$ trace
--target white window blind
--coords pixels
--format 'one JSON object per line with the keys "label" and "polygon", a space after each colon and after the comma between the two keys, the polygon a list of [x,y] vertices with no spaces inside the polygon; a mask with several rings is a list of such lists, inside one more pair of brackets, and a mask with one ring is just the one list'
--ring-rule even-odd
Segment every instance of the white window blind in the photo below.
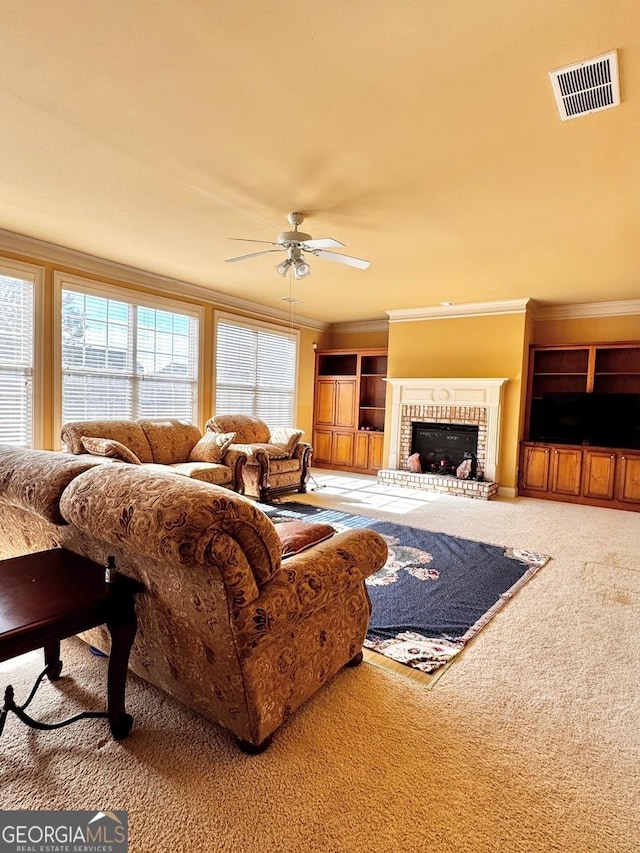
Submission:
{"label": "white window blind", "polygon": [[120,298],[121,294],[114,290],[113,298],[105,294],[63,287],[62,292],[62,421],[105,418],[174,417],[195,421],[197,416],[198,319],[194,316]]}
{"label": "white window blind", "polygon": [[216,414],[248,414],[260,417],[272,428],[280,426],[293,426],[295,419],[295,400],[297,349],[297,335],[261,326],[220,317],[216,324]]}
{"label": "white window blind", "polygon": [[33,447],[34,369],[34,284],[32,280],[0,272],[0,310],[2,318],[0,325],[0,442],[25,447]]}

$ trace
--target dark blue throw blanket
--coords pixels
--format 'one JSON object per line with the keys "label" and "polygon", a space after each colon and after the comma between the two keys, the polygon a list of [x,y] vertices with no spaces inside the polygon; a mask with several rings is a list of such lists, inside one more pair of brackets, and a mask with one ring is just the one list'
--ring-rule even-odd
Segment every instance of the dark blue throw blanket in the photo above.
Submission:
{"label": "dark blue throw blanket", "polygon": [[430,674],[448,663],[537,570],[549,560],[547,556],[521,550],[472,541],[366,517],[349,514],[289,501],[278,506],[261,506],[274,522],[296,519],[331,524],[337,529],[371,528],[384,537],[389,547],[389,557],[385,566],[366,580],[372,604],[372,614],[365,646],[396,661]]}

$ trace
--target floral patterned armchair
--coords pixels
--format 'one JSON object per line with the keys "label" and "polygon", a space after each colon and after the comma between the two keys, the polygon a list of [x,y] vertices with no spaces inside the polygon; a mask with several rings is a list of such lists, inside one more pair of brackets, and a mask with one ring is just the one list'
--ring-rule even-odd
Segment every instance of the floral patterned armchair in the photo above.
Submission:
{"label": "floral patterned armchair", "polygon": [[247,461],[243,469],[244,494],[264,502],[269,502],[275,496],[285,492],[296,491],[300,493],[306,492],[306,484],[309,477],[313,446],[300,440],[304,432],[294,428],[271,428],[262,420],[255,416],[236,414],[214,415],[206,422],[205,431],[226,434],[236,433],[230,449],[246,454]]}

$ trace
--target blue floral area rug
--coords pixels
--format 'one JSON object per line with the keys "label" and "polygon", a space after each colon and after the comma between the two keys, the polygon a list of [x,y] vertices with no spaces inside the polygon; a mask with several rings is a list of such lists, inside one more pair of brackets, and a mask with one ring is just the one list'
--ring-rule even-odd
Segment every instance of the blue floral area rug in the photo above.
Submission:
{"label": "blue floral area rug", "polygon": [[372,614],[365,647],[394,661],[429,675],[441,674],[446,666],[537,571],[549,561],[548,556],[510,547],[501,547],[410,527],[363,516],[349,514],[295,502],[286,502],[276,506],[260,505],[275,523],[293,520],[328,523],[338,531],[356,528],[370,528],[381,534],[388,544],[389,556],[386,565],[366,581],[372,604]]}

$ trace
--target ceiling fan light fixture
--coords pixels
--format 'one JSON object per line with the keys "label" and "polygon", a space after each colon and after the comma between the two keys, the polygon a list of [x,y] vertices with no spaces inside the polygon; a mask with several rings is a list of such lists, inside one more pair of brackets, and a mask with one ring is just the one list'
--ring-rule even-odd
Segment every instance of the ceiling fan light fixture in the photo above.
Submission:
{"label": "ceiling fan light fixture", "polygon": [[294,277],[297,279],[301,279],[306,277],[311,274],[311,269],[310,265],[300,258],[293,261],[294,267]]}
{"label": "ceiling fan light fixture", "polygon": [[281,275],[285,277],[292,263],[290,259],[288,258],[275,266],[275,270]]}

